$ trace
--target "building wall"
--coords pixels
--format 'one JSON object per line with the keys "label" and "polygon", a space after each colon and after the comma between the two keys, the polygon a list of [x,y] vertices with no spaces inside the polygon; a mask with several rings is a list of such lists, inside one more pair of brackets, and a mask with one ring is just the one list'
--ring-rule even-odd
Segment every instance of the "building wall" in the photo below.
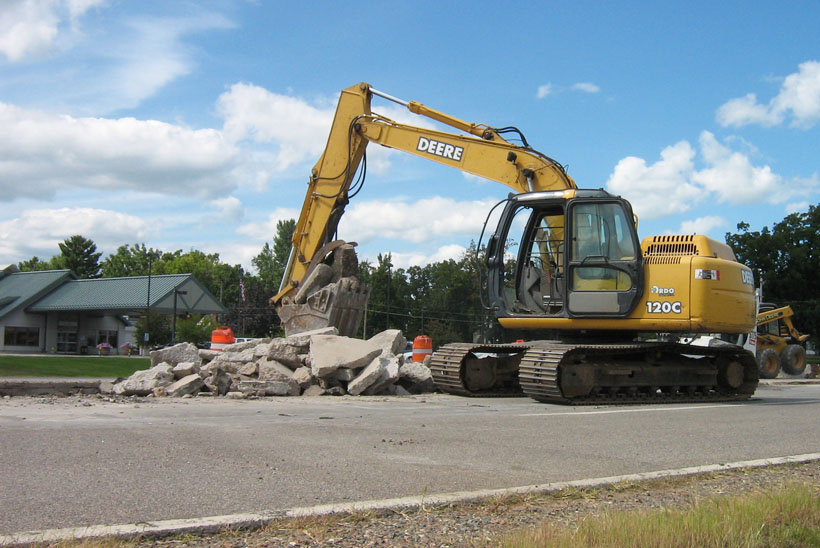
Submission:
{"label": "building wall", "polygon": [[[41,314],[27,314],[22,309],[16,310],[5,316],[0,324],[0,351],[12,353],[38,353],[44,351],[47,332],[47,328],[45,315]],[[39,339],[37,347],[29,346],[6,345],[6,327],[18,327],[39,328]]]}
{"label": "building wall", "polygon": [[[4,317],[0,325],[0,352],[17,353],[42,353],[99,354],[96,345],[102,340],[110,340],[113,347],[111,354],[117,354],[123,352],[119,347],[124,344],[135,344],[135,328],[125,325],[116,315],[102,315],[98,313],[76,312],[52,312],[47,314],[27,313],[23,310],[17,310]],[[33,327],[39,329],[38,346],[5,345],[5,333],[8,326],[15,327]]]}

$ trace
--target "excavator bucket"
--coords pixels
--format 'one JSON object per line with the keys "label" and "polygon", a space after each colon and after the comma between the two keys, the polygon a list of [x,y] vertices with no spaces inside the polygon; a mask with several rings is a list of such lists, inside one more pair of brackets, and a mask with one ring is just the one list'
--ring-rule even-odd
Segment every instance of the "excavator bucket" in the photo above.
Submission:
{"label": "excavator bucket", "polygon": [[364,315],[370,292],[370,287],[359,283],[356,279],[344,278],[337,282],[329,284],[307,297],[305,304],[288,304],[280,306],[278,311],[286,336],[334,325],[338,330],[340,335],[351,337],[356,335]]}

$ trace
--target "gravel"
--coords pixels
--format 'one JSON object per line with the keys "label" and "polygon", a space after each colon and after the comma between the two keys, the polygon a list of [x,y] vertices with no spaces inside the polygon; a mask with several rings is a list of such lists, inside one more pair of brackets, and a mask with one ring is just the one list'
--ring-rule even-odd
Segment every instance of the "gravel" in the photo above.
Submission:
{"label": "gravel", "polygon": [[233,548],[256,547],[318,548],[328,546],[343,548],[380,547],[499,547],[501,538],[521,527],[533,527],[545,520],[570,526],[585,518],[614,510],[645,510],[661,508],[682,508],[706,497],[770,490],[784,484],[799,483],[820,487],[820,460],[807,463],[744,469],[685,477],[641,482],[630,482],[599,489],[571,489],[547,495],[513,496],[472,503],[432,507],[407,512],[391,511],[373,512],[309,518],[298,518],[276,521],[261,529],[244,531],[228,531],[213,535],[141,540],[136,545],[140,547],[218,547]]}

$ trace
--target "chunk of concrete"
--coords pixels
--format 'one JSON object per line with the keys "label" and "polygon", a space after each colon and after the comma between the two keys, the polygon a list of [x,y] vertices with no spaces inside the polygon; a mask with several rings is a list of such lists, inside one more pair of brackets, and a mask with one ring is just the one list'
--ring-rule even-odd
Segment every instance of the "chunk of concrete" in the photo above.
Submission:
{"label": "chunk of concrete", "polygon": [[293,375],[293,371],[278,361],[264,358],[256,362],[258,373],[258,377],[260,381],[270,380],[286,382],[292,379]]}
{"label": "chunk of concrete", "polygon": [[244,351],[248,349],[253,349],[257,346],[262,344],[266,344],[271,342],[271,338],[259,338],[237,343],[233,343],[225,346],[223,350],[226,352],[240,352]]}
{"label": "chunk of concrete", "polygon": [[411,393],[416,394],[434,392],[436,388],[429,367],[420,362],[406,362],[400,366],[400,378],[398,382]]}
{"label": "chunk of concrete", "polygon": [[169,397],[181,397],[187,394],[194,394],[200,391],[204,385],[203,379],[196,373],[192,373],[165,387],[165,391]]}
{"label": "chunk of concrete", "polygon": [[379,393],[389,386],[390,386],[399,378],[400,366],[398,357],[391,355],[387,357],[383,355],[379,357],[382,361],[383,371],[379,378],[363,392],[366,395],[373,395]]}
{"label": "chunk of concrete", "polygon": [[203,364],[211,361],[223,352],[220,351],[207,349],[199,349],[198,354]]}
{"label": "chunk of concrete", "polygon": [[224,362],[234,362],[247,363],[255,360],[254,355],[254,348],[246,348],[239,351],[231,351],[226,349],[217,360]]}
{"label": "chunk of concrete", "polygon": [[253,394],[263,396],[280,396],[289,395],[291,388],[289,382],[271,381],[252,381],[240,381],[237,385],[238,390],[246,394]]}
{"label": "chunk of concrete", "polygon": [[348,384],[347,390],[350,395],[359,395],[380,378],[384,372],[385,366],[383,362],[387,361],[380,357],[375,357],[361,372],[361,373]]}
{"label": "chunk of concrete", "polygon": [[257,362],[249,362],[245,364],[238,368],[237,373],[241,375],[249,376],[253,376],[258,374],[258,366]]}
{"label": "chunk of concrete", "polygon": [[302,366],[304,367],[297,368],[293,373],[292,379],[297,382],[302,389],[306,389],[308,387],[312,384],[313,378],[311,374],[310,368]]}
{"label": "chunk of concrete", "polygon": [[340,368],[333,374],[333,378],[339,381],[348,382],[352,380],[358,375],[358,371],[353,369],[344,368]]}
{"label": "chunk of concrete", "polygon": [[303,360],[302,355],[307,353],[307,347],[290,343],[287,339],[276,339],[267,346],[268,350],[266,355],[269,359],[277,361],[284,364],[293,370],[303,365]]}
{"label": "chunk of concrete", "polygon": [[172,366],[166,363],[161,363],[149,369],[137,371],[129,377],[114,385],[113,390],[114,394],[126,396],[131,395],[145,396],[151,393],[156,388],[168,386],[174,381],[174,377],[172,373]]}
{"label": "chunk of concrete", "polygon": [[215,368],[212,374],[204,380],[205,386],[213,393],[219,395],[225,395],[229,392],[233,382],[231,377],[228,373],[221,369]]}
{"label": "chunk of concrete", "polygon": [[325,395],[325,390],[320,385],[315,384],[309,386],[302,392],[302,396],[321,396]]}
{"label": "chunk of concrete", "polygon": [[333,272],[332,281],[335,282],[344,277],[357,277],[359,272],[357,255],[353,245],[349,244],[344,244],[333,251],[333,259],[331,267]]}
{"label": "chunk of concrete", "polygon": [[172,372],[177,380],[182,378],[199,372],[200,367],[197,363],[193,362],[181,362],[172,368]]}
{"label": "chunk of concrete", "polygon": [[324,377],[330,375],[340,368],[356,369],[365,366],[381,353],[382,349],[368,341],[330,335],[315,335],[311,339],[310,348],[311,370],[314,377]]}
{"label": "chunk of concrete", "polygon": [[314,335],[339,335],[338,329],[334,326],[327,327],[309,331],[307,331],[292,335],[284,339],[284,340],[288,345],[304,347],[304,351],[307,352],[311,339]]}
{"label": "chunk of concrete", "polygon": [[183,362],[194,362],[200,365],[202,360],[199,355],[199,350],[195,345],[185,342],[166,348],[150,352],[151,366],[153,367],[161,363],[167,363],[173,366]]}
{"label": "chunk of concrete", "polygon": [[408,379],[411,383],[423,383],[432,378],[432,374],[430,368],[419,362],[406,362],[400,366],[400,377]]}
{"label": "chunk of concrete", "polygon": [[294,303],[299,304],[304,304],[309,296],[321,289],[332,281],[333,275],[333,271],[332,267],[323,263],[319,263],[313,269],[304,279],[294,297]]}
{"label": "chunk of concrete", "polygon": [[382,348],[386,353],[393,354],[398,354],[404,351],[407,341],[400,330],[396,329],[390,329],[381,332],[368,339],[368,341]]}

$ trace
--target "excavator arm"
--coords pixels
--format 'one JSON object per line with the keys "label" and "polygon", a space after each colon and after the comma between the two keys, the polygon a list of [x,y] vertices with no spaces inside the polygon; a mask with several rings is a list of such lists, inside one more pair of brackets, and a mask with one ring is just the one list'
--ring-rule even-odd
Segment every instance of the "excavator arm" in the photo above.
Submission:
{"label": "excavator arm", "polygon": [[[292,302],[295,293],[313,268],[331,251],[339,246],[333,240],[339,220],[349,199],[358,191],[354,180],[364,157],[367,145],[372,142],[411,154],[507,185],[517,193],[541,190],[571,190],[577,187],[559,163],[527,146],[522,135],[523,146],[511,143],[502,137],[501,132],[518,131],[513,128],[495,129],[485,125],[465,122],[416,102],[405,102],[373,89],[369,84],[362,83],[342,91],[325,150],[312,171],[301,213],[294,232],[290,257],[279,291],[270,301],[279,308]],[[371,101],[373,94],[400,104],[414,113],[450,126],[469,135],[455,134],[398,123],[371,111]]]}

